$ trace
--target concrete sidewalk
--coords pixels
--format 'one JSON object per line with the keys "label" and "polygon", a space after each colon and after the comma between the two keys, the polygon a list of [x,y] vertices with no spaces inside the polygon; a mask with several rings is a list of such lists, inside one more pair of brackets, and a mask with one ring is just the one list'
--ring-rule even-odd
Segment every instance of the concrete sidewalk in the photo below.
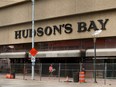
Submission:
{"label": "concrete sidewalk", "polygon": [[6,79],[3,75],[2,77],[0,76],[1,77],[0,80],[0,87],[87,87],[85,86],[92,87],[116,87],[116,79],[105,79],[107,80],[101,79],[97,79],[97,84],[96,82],[95,84],[93,79],[86,79],[86,82],[85,83],[73,82],[73,80],[74,79],[70,78],[69,79],[70,82],[66,82],[65,79],[66,78],[60,78],[60,80],[59,82],[59,78],[55,77],[54,78],[42,77],[40,81],[40,78],[35,78],[35,80],[31,80],[31,77],[28,76],[26,80],[23,80],[22,76],[16,76],[16,79]]}
{"label": "concrete sidewalk", "polygon": [[110,82],[112,83],[108,84],[104,85],[105,84],[99,83],[94,83],[90,82],[82,83],[66,82],[59,82],[54,80],[53,82],[53,80],[45,81],[32,80],[28,80],[14,79],[0,79],[0,87],[88,87],[86,86],[91,87],[116,87],[116,82],[115,84],[116,80],[111,80]]}

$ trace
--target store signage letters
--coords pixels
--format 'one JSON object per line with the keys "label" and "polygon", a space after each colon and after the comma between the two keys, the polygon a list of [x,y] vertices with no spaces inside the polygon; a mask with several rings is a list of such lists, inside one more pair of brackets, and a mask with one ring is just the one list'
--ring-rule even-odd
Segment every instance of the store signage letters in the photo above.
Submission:
{"label": "store signage letters", "polygon": [[[43,37],[41,36],[47,35],[47,36],[60,34],[64,33],[69,34],[73,32],[73,25],[71,23],[67,23],[65,24],[57,25],[42,27],[37,27],[39,28],[35,29],[34,34],[34,36]],[[96,30],[101,29],[102,30],[106,30],[106,26],[109,20],[110,19],[106,19],[104,20],[100,19],[96,21],[93,21],[93,20],[89,22],[89,24],[85,22],[77,22],[77,32],[79,32],[79,33],[88,31],[88,32],[92,30]],[[15,31],[15,39],[19,39],[24,38],[32,37],[32,29],[28,29],[24,30],[19,30]]]}
{"label": "store signage letters", "polygon": [[[90,23],[88,27],[87,28],[87,23],[85,22],[78,22],[78,32],[80,32],[91,31],[92,29],[97,30],[99,29],[94,21],[90,21]],[[102,30],[106,30],[106,25],[109,20],[110,19],[107,19],[103,20],[97,20],[98,24],[99,23],[101,31]]]}

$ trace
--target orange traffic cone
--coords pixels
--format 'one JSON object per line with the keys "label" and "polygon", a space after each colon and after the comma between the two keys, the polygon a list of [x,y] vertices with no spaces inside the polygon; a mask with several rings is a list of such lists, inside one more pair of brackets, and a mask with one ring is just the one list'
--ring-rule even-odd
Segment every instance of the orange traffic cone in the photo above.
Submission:
{"label": "orange traffic cone", "polygon": [[79,81],[80,83],[84,83],[85,81],[85,73],[83,72],[79,72]]}

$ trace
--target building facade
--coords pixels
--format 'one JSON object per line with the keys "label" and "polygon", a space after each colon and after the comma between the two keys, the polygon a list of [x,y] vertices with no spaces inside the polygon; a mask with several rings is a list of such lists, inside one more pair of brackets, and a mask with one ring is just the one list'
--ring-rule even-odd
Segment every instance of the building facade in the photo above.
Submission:
{"label": "building facade", "polygon": [[[36,62],[45,63],[78,63],[82,62],[87,63],[93,63],[94,55],[94,49],[93,38],[92,33],[97,30],[102,30],[102,33],[97,36],[96,37],[96,62],[99,63],[115,63],[116,61],[116,33],[115,29],[116,9],[115,3],[116,5],[116,0],[72,0],[35,0],[35,34],[34,32],[35,47],[38,51],[37,55],[36,56]],[[32,24],[31,20],[32,12],[32,4],[31,0],[23,0],[17,2],[3,5],[3,3],[0,7],[0,57],[1,59],[5,58],[9,58],[11,63],[24,63],[25,61],[26,53],[27,53],[31,50],[32,34],[32,27],[31,29]],[[31,62],[30,60],[26,60],[27,62]],[[29,57],[31,57],[30,54]]]}

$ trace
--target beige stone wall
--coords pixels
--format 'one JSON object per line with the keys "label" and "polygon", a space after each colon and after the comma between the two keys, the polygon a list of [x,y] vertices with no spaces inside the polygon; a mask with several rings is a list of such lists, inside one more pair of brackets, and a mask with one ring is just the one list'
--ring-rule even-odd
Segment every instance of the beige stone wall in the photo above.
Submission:
{"label": "beige stone wall", "polygon": [[2,7],[14,4],[25,1],[27,0],[0,0],[0,5],[1,9]]}
{"label": "beige stone wall", "polygon": [[[49,26],[53,27],[53,25],[59,26],[59,25],[68,23],[72,24],[73,32],[69,34],[64,33],[64,30],[62,30],[62,34],[61,35],[57,33],[54,36],[53,34],[49,36],[45,35],[41,37],[36,36],[35,38],[35,42],[49,41],[62,40],[78,39],[87,38],[92,38],[92,37],[91,33],[94,31],[88,32],[78,33],[77,31],[78,27],[77,22],[85,22],[87,23],[87,27],[89,27],[91,19],[92,20],[93,20],[98,28],[100,29],[100,25],[98,21],[96,20],[103,19],[101,20],[109,19],[109,20],[106,26],[107,29],[102,32],[103,33],[99,35],[99,37],[103,37],[116,36],[116,29],[115,31],[116,26],[115,22],[116,16],[116,11],[110,9],[115,9],[116,7],[116,0],[36,0],[35,9],[35,18],[36,22],[35,25],[35,29],[39,28],[37,27],[41,27],[46,28],[44,27]],[[22,30],[31,29],[31,2],[25,2],[11,6],[0,8],[0,45],[5,44],[14,44],[31,42],[31,38],[27,38],[15,39],[15,34],[14,32],[18,30]],[[102,10],[106,10],[107,11],[102,11]],[[71,14],[75,14],[75,16],[73,15]]]}
{"label": "beige stone wall", "polygon": [[[49,36],[45,35],[41,36],[43,37],[38,37],[36,34],[35,41],[36,42],[50,41],[63,40],[79,39],[86,38],[92,38],[92,37],[91,33],[93,32],[92,28],[90,32],[87,31],[87,32],[78,33],[77,31],[78,27],[77,23],[80,22],[85,22],[87,23],[87,27],[91,26],[90,25],[90,21],[94,21],[98,29],[99,28],[100,30],[101,26],[97,20],[102,19],[104,21],[105,19],[109,19],[108,23],[106,25],[106,30],[105,30],[97,37],[107,37],[116,36],[116,29],[115,31],[116,26],[115,21],[116,17],[115,14],[116,16],[116,11],[114,10],[111,11],[107,11],[92,13],[80,15],[71,16],[67,17],[64,17],[52,19],[40,21],[35,23],[35,29],[39,28],[37,27],[41,27],[45,28],[46,26],[50,26],[52,27],[54,25],[59,26],[57,25],[65,24],[69,23],[72,24],[73,32],[69,34],[64,33],[64,28],[62,28],[62,33],[61,35],[57,33],[56,34],[56,35],[53,34]],[[20,43],[24,43],[31,42],[31,38],[28,37],[28,38],[15,39],[15,35],[14,31],[21,30],[31,29],[31,23],[26,23],[22,24],[16,25],[0,28],[1,29],[0,34],[0,44],[9,44]]]}
{"label": "beige stone wall", "polygon": [[[116,0],[35,0],[35,20],[49,19],[52,18],[64,16],[75,14],[77,14],[89,12],[102,11],[100,10],[115,9],[116,7]],[[6,7],[0,8],[0,26],[4,26],[8,25],[21,23],[23,22],[27,22],[31,21],[31,0],[30,1],[30,2],[27,0],[27,2],[20,3],[15,5]]]}

